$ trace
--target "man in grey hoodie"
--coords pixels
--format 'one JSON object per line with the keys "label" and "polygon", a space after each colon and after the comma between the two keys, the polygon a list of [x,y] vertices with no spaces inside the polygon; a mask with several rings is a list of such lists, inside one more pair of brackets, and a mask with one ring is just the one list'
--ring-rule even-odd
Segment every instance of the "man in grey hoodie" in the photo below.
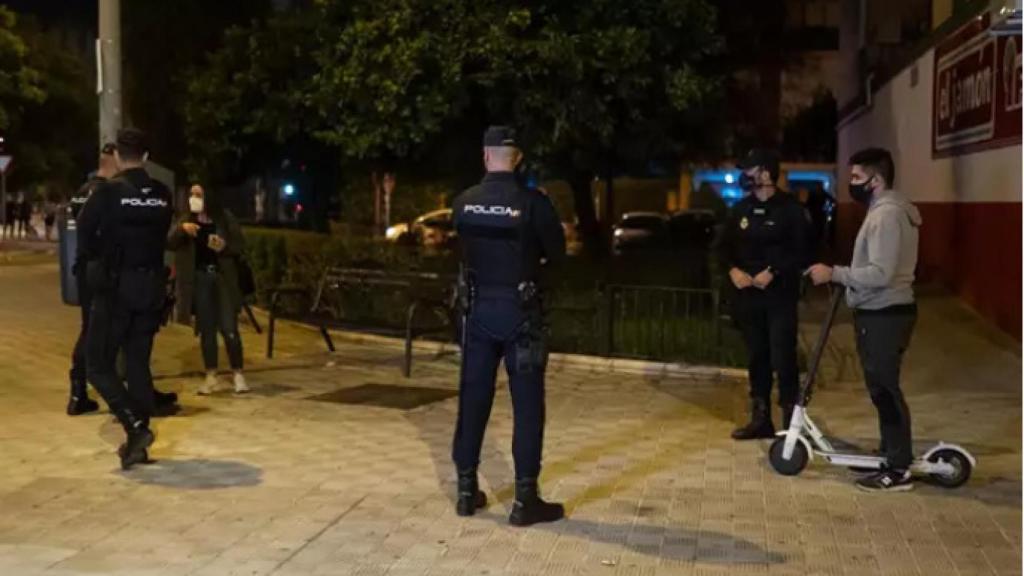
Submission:
{"label": "man in grey hoodie", "polygon": [[878,412],[881,437],[880,451],[887,459],[886,465],[880,472],[856,481],[858,488],[870,491],[904,491],[914,488],[909,470],[913,459],[910,412],[900,387],[900,373],[902,358],[911,338],[917,315],[917,308],[912,287],[918,255],[919,228],[922,222],[919,211],[904,195],[893,189],[895,170],[891,154],[885,149],[871,148],[860,151],[850,158],[851,170],[850,193],[854,200],[869,205],[868,212],[856,238],[852,262],[849,267],[815,264],[807,271],[815,284],[834,282],[846,286],[846,302],[854,311],[856,341],[868,391]]}

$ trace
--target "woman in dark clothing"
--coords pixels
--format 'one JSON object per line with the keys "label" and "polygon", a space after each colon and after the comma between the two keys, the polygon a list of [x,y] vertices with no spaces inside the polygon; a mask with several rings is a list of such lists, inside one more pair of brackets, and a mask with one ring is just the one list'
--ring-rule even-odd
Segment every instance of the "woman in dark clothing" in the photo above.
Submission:
{"label": "woman in dark clothing", "polygon": [[199,185],[193,185],[190,191],[188,215],[172,232],[169,242],[170,249],[188,249],[194,263],[193,302],[206,372],[204,383],[198,390],[198,394],[211,394],[217,386],[218,331],[224,340],[234,377],[234,391],[241,394],[250,390],[243,375],[243,354],[237,319],[242,306],[242,297],[238,282],[238,262],[244,252],[244,241],[239,224],[233,215],[224,208],[217,195],[206,191]]}

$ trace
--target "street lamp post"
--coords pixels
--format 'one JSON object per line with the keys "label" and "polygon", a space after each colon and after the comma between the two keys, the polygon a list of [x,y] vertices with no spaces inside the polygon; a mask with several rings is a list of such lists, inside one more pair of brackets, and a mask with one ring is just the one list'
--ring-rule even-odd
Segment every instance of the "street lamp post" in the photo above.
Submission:
{"label": "street lamp post", "polygon": [[115,141],[117,132],[122,127],[121,52],[120,0],[99,0],[99,37],[97,41],[97,92],[99,96],[99,108],[100,124],[99,128],[100,146],[106,143]]}

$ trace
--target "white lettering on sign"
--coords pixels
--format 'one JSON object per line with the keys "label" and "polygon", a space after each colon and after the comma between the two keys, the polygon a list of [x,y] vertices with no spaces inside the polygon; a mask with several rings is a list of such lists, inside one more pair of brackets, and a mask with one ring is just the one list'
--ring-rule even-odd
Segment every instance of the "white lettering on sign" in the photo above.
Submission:
{"label": "white lettering on sign", "polygon": [[992,70],[989,66],[958,79],[958,70],[954,68],[945,78],[946,82],[940,90],[940,121],[948,122],[951,129],[955,129],[958,117],[968,113],[991,107],[993,95],[992,84]]}
{"label": "white lettering on sign", "polygon": [[937,60],[935,76],[935,150],[943,150],[989,140],[994,136],[995,126],[997,89],[1001,89],[996,64],[996,40],[980,34]]}
{"label": "white lettering on sign", "polygon": [[1004,50],[1003,68],[1002,72],[1003,90],[1005,95],[1005,112],[1022,109],[1022,59],[1021,54],[1017,49],[1015,37],[1010,36],[1007,41]]}
{"label": "white lettering on sign", "polygon": [[981,150],[1016,145],[1020,143],[1022,100],[1020,36],[994,36],[989,33],[989,14],[970,20],[938,43],[935,49],[935,64],[933,96],[933,132],[932,151],[933,157],[957,156]]}
{"label": "white lettering on sign", "polygon": [[134,207],[167,207],[168,205],[167,201],[157,198],[139,199],[141,198],[121,198],[121,204],[122,206],[126,205]]}
{"label": "white lettering on sign", "polygon": [[478,205],[465,205],[463,211],[465,213],[470,213],[478,215],[504,216],[511,218],[519,218],[521,211],[510,207],[497,205],[488,206]]}

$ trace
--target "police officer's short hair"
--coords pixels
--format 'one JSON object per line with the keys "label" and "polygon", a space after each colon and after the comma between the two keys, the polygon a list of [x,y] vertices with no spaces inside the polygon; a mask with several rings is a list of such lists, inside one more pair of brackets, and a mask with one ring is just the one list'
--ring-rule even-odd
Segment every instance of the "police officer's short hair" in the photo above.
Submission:
{"label": "police officer's short hair", "polygon": [[867,148],[857,152],[850,157],[849,162],[850,165],[860,165],[872,173],[880,175],[885,181],[887,186],[892,187],[895,183],[895,166],[891,155],[889,151],[883,148]]}
{"label": "police officer's short hair", "polygon": [[126,128],[118,131],[116,144],[118,154],[123,160],[132,161],[142,161],[148,150],[146,135],[142,131],[132,128]]}

